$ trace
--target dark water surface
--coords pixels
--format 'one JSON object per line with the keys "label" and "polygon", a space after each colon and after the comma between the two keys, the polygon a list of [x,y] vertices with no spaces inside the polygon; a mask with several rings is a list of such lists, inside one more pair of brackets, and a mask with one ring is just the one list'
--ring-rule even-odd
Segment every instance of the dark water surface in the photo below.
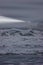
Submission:
{"label": "dark water surface", "polygon": [[0,60],[1,58],[0,63],[0,65],[43,65],[43,53],[37,53],[33,54],[24,54],[18,55],[20,54],[13,54],[15,55],[12,54],[0,55]]}

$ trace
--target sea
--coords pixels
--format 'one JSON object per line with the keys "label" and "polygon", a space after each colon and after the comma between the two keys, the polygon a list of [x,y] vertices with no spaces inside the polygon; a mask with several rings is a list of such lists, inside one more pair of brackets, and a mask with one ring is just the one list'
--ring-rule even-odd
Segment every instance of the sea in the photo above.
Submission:
{"label": "sea", "polygon": [[28,26],[30,27],[26,27],[27,25],[27,23],[25,27],[19,27],[21,26],[17,27],[13,27],[15,26],[9,27],[10,26],[6,27],[6,24],[4,28],[3,26],[1,27],[0,28],[0,65],[43,65],[43,0],[21,0],[23,1],[19,0],[0,0],[0,16],[10,17],[10,18],[22,20],[26,22],[26,23],[29,22],[28,24],[30,24]]}

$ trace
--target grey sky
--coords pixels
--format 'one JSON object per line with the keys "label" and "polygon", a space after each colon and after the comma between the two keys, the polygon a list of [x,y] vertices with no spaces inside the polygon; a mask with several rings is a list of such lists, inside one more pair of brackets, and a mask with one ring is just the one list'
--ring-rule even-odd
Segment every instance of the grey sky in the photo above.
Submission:
{"label": "grey sky", "polygon": [[[31,20],[31,19],[41,19],[42,20],[43,19],[43,0],[0,0],[0,15],[10,16],[10,17],[14,17],[14,18],[23,19],[24,16],[24,19],[26,19],[26,20]],[[18,4],[18,3],[20,3]],[[23,3],[25,3],[23,4]],[[19,5],[20,4],[20,5]],[[23,4],[23,5],[22,5]],[[24,5],[25,4],[25,5]],[[28,4],[28,5],[27,5]]]}

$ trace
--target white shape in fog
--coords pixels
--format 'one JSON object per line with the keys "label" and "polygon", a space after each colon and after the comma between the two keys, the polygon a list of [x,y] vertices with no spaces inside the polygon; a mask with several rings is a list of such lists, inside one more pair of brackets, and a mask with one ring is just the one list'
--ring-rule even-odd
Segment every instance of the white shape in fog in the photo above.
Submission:
{"label": "white shape in fog", "polygon": [[15,19],[3,16],[0,16],[0,21],[1,25],[3,23],[12,23],[12,22],[16,23],[20,22],[24,22],[26,21]]}

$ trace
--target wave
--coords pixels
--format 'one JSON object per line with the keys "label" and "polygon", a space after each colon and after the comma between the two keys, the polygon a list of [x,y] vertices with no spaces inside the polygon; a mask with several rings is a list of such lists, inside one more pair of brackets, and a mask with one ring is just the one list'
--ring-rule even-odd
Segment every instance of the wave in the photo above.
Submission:
{"label": "wave", "polygon": [[[15,53],[14,54],[16,53],[19,54],[23,53],[28,54],[30,53],[31,54],[38,52],[43,52],[43,31],[34,30],[30,29],[21,29],[17,28],[19,29],[15,28],[11,28],[13,29],[3,29],[5,30],[1,29],[0,32],[0,54],[13,53],[11,54]],[[37,44],[36,45],[36,43],[37,43]],[[41,44],[40,45],[40,43],[41,43]]]}

